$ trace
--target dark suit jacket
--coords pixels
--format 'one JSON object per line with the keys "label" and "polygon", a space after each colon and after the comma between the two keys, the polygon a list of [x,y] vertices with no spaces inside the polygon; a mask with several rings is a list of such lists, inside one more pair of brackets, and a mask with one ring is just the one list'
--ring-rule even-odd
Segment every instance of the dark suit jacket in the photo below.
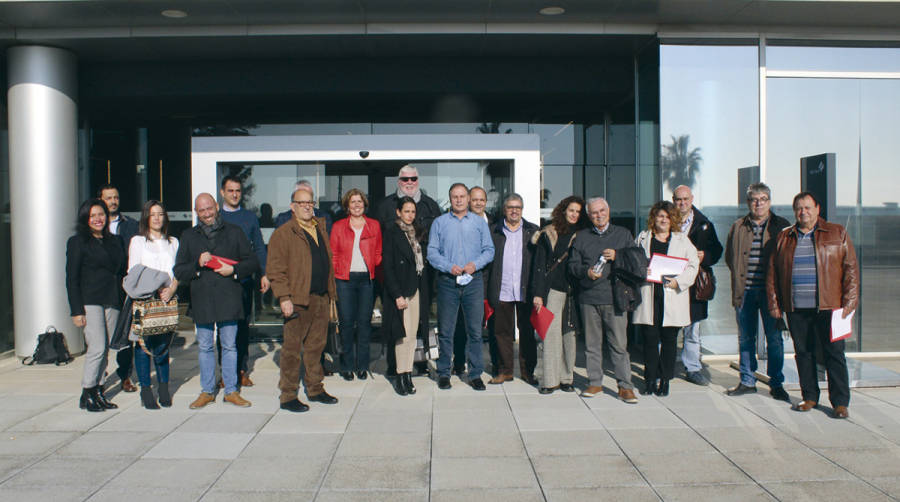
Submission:
{"label": "dark suit jacket", "polygon": [[138,234],[139,230],[139,222],[136,220],[120,213],[119,217],[120,221],[117,229],[118,233],[117,235],[124,249],[126,258],[127,258],[130,241],[132,237]]}
{"label": "dark suit jacket", "polygon": [[[500,219],[491,226],[491,235],[495,249],[494,258],[490,265],[487,293],[487,298],[492,307],[496,308],[499,301],[503,272],[503,264],[506,236],[503,230],[505,220]],[[522,255],[521,272],[520,295],[521,301],[530,304],[532,300],[530,282],[535,246],[532,242],[532,235],[539,230],[538,226],[522,219]]]}
{"label": "dark suit jacket", "polygon": [[[718,238],[713,223],[696,208],[692,207],[694,215],[692,223],[688,233],[688,237],[697,250],[704,252],[704,258],[699,265],[712,274],[712,266],[718,262],[723,252],[723,247]],[[690,301],[691,323],[708,318],[708,302],[695,300],[692,290]]]}
{"label": "dark suit jacket", "polygon": [[100,240],[92,237],[84,238],[76,235],[69,238],[66,251],[66,284],[71,316],[84,315],[84,305],[100,305],[120,308],[122,304],[121,282],[127,262],[119,239],[113,236]]}

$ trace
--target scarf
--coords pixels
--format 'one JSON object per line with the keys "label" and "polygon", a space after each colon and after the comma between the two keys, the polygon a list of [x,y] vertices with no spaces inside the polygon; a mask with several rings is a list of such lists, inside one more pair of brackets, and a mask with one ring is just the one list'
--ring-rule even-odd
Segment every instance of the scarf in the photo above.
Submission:
{"label": "scarf", "polygon": [[314,242],[319,246],[317,227],[317,222],[315,218],[310,219],[309,223],[305,223],[298,218],[296,220],[301,229],[302,229],[313,238]]}
{"label": "scarf", "polygon": [[[411,196],[417,204],[420,202],[421,198],[421,189],[417,189],[415,193]],[[400,189],[398,188],[396,194],[398,198],[398,199],[407,196],[407,194]]]}
{"label": "scarf", "polygon": [[416,262],[416,269],[417,275],[422,275],[424,268],[424,262],[422,254],[421,246],[416,237],[416,232],[413,225],[404,223],[401,219],[397,219],[396,222],[399,227],[405,234],[414,254]]}
{"label": "scarf", "polygon": [[214,249],[217,236],[224,227],[224,222],[218,213],[215,220],[212,225],[207,225],[201,222],[199,225],[201,231],[208,240],[210,249]]}

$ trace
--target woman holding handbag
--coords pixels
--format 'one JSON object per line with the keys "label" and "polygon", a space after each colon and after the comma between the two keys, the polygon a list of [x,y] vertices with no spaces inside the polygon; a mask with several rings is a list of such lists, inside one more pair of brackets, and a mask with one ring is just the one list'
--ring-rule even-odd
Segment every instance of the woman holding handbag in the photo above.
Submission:
{"label": "woman holding handbag", "polygon": [[[139,234],[133,237],[129,245],[128,271],[139,265],[166,273],[169,277],[168,283],[157,290],[156,296],[167,303],[176,293],[178,284],[172,272],[179,243],[176,238],[168,235],[169,217],[161,202],[154,200],[148,200],[143,207],[140,221]],[[148,409],[159,409],[159,406],[170,407],[172,403],[171,395],[168,388],[169,374],[169,349],[174,333],[144,337],[144,345],[134,352],[135,368],[141,388],[141,404]],[[158,383],[158,404],[151,387],[150,368],[151,355],[146,352],[151,352]],[[129,338],[135,342],[138,338],[133,332]]]}
{"label": "woman holding handbag", "polygon": [[428,282],[425,266],[425,230],[416,225],[416,201],[408,195],[398,199],[396,211],[397,220],[387,225],[384,234],[384,255],[383,332],[387,346],[395,351],[397,366],[397,376],[394,381],[395,391],[402,396],[416,393],[411,377],[418,331],[426,332],[428,317]]}
{"label": "woman holding handbag", "polygon": [[554,315],[543,342],[538,344],[538,365],[535,374],[539,382],[539,394],[550,394],[557,389],[567,392],[574,392],[573,382],[576,353],[576,325],[577,313],[574,307],[574,290],[566,271],[566,261],[576,232],[588,224],[583,208],[584,200],[576,196],[569,196],[562,200],[551,212],[551,223],[533,235],[532,240],[536,246],[532,275],[534,296],[533,301],[534,309],[548,308]]}
{"label": "woman holding handbag", "polygon": [[72,320],[76,327],[84,328],[86,348],[82,382],[83,391],[78,404],[80,408],[92,412],[97,412],[118,407],[105,398],[103,391],[107,363],[109,339],[115,329],[122,301],[120,284],[125,263],[124,249],[118,238],[109,232],[109,212],[104,202],[97,198],[85,201],[79,209],[76,224],[76,234],[68,239],[66,253],[66,286]]}
{"label": "woman holding handbag", "polygon": [[634,311],[632,323],[642,326],[645,368],[644,373],[645,384],[644,394],[669,395],[669,382],[674,376],[674,369],[678,331],[690,323],[690,288],[694,283],[699,264],[697,251],[686,234],[680,232],[680,213],[670,201],[659,201],[652,206],[647,223],[647,229],[641,232],[636,240],[636,244],[643,249],[649,260],[654,253],[685,259],[687,263],[683,271],[674,277],[663,276],[661,283],[645,282],[640,288],[641,302]]}

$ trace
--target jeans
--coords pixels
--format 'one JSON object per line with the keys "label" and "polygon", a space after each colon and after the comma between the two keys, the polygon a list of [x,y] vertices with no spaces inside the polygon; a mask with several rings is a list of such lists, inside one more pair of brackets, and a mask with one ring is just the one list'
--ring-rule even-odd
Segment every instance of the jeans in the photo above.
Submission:
{"label": "jeans", "polygon": [[[151,336],[144,337],[146,347],[153,355],[153,361],[155,366],[157,379],[158,383],[167,383],[169,380],[169,346],[175,333],[168,333]],[[150,370],[150,356],[146,354],[142,348],[139,345],[135,348],[134,355],[135,368],[141,387],[151,387]]]}
{"label": "jeans", "polygon": [[[249,325],[252,315],[252,307],[254,295],[254,281],[247,279],[242,284],[242,299],[245,317],[237,322],[237,332],[235,342],[235,346],[237,353],[236,370],[240,378],[240,372],[248,370],[248,366],[247,361],[249,353]],[[221,334],[216,347],[218,359],[221,365]]]}
{"label": "jeans", "polygon": [[[371,321],[374,298],[374,286],[368,272],[351,272],[348,280],[336,280],[336,286],[338,298],[337,304],[341,341],[341,371],[345,372],[358,371],[367,371],[369,367],[370,357]],[[354,344],[354,334],[356,339]]]}
{"label": "jeans", "polygon": [[235,342],[237,333],[237,320],[224,322],[196,325],[197,331],[197,341],[199,349],[198,355],[200,370],[202,391],[209,394],[214,394],[216,388],[215,375],[216,360],[214,334],[217,325],[222,347],[221,372],[226,394],[237,391],[237,358]]}
{"label": "jeans", "polygon": [[761,315],[767,343],[767,372],[770,388],[782,387],[784,380],[783,370],[784,354],[784,344],[780,330],[776,329],[776,320],[769,315],[766,296],[764,289],[746,289],[744,293],[742,305],[736,308],[736,318],[739,331],[740,371],[742,384],[749,386],[755,386],[757,380],[753,373],[757,370],[757,359],[756,355],[759,318]]}
{"label": "jeans", "polygon": [[469,365],[469,379],[480,378],[483,371],[482,343],[482,326],[484,314],[484,290],[482,272],[476,272],[471,282],[464,286],[457,285],[455,277],[444,273],[439,274],[436,281],[439,331],[439,356],[437,364],[437,372],[440,377],[449,377],[454,344],[454,336],[459,310],[462,310],[467,332],[467,357]]}
{"label": "jeans", "polygon": [[685,368],[686,372],[698,372],[702,370],[701,357],[700,324],[701,321],[696,321],[683,328],[683,348],[681,356],[682,361]]}

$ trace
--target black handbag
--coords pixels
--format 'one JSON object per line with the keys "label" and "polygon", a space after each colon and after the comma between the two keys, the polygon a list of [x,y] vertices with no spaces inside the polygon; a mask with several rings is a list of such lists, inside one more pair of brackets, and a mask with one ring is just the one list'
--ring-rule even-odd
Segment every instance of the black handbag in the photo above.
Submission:
{"label": "black handbag", "polygon": [[37,346],[32,357],[23,359],[22,363],[25,365],[42,364],[56,364],[57,366],[67,364],[73,360],[69,352],[64,335],[56,330],[54,326],[48,326],[45,333],[39,334]]}
{"label": "black handbag", "polygon": [[716,280],[714,275],[712,272],[701,266],[698,271],[694,284],[692,287],[692,296],[695,301],[709,301],[713,299],[716,288]]}

